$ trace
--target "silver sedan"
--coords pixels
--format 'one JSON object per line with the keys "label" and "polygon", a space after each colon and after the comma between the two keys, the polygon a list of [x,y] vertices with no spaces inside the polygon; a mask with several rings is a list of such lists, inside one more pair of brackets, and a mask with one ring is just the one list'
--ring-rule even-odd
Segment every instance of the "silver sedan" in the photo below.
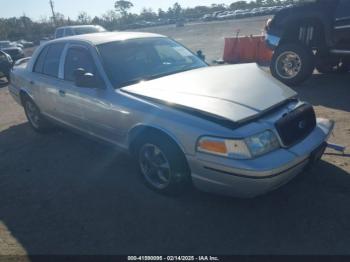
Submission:
{"label": "silver sedan", "polygon": [[179,193],[193,185],[202,190],[241,197],[254,197],[275,189],[286,183],[321,158],[326,146],[326,142],[333,128],[333,122],[325,119],[317,119],[312,106],[299,100],[295,92],[272,78],[254,64],[218,66],[211,67],[183,46],[165,36],[143,33],[118,32],[83,35],[59,39],[47,43],[38,49],[28,63],[21,63],[13,69],[9,89],[15,100],[24,107],[30,125],[38,132],[50,131],[54,123],[117,146],[131,153],[136,159],[145,183],[154,190],[163,193]]}

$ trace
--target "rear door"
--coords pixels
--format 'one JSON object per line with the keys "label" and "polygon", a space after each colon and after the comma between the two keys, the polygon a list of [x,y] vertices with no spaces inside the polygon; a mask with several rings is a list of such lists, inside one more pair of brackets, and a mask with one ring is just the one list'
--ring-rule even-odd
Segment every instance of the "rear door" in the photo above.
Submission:
{"label": "rear door", "polygon": [[51,117],[55,118],[59,117],[59,112],[57,108],[57,98],[58,88],[62,80],[59,79],[59,70],[62,56],[65,45],[65,43],[55,43],[46,46],[41,52],[38,57],[34,65],[33,72],[33,78],[30,83],[36,101],[41,111],[45,114]]}
{"label": "rear door", "polygon": [[340,0],[338,4],[338,6],[336,10],[335,21],[335,28],[334,26],[336,37],[339,41],[345,39],[350,40],[350,0]]}

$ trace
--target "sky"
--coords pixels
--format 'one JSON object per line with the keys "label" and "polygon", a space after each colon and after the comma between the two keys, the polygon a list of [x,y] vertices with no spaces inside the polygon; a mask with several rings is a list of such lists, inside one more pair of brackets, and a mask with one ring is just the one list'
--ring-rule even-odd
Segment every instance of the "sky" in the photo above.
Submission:
{"label": "sky", "polygon": [[[49,0],[0,0],[0,18],[6,18],[16,16],[20,16],[24,14],[29,17],[35,20],[46,17],[50,17],[50,12]],[[61,13],[70,18],[75,19],[80,12],[85,11],[92,17],[96,15],[99,16],[105,13],[105,12],[114,8],[114,0],[54,0],[55,6],[55,11]],[[139,13],[143,7],[151,8],[156,10],[161,7],[164,11],[170,6],[177,2],[183,7],[191,7],[199,5],[211,5],[212,3],[219,4],[230,4],[238,0],[130,0],[135,5],[131,11],[135,13]]]}

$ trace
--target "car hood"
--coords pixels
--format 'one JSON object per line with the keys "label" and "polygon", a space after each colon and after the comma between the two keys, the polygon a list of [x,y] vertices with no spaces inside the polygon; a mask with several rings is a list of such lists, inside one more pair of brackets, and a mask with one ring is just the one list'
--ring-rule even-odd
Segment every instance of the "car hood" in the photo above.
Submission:
{"label": "car hood", "polygon": [[255,64],[244,64],[240,65],[215,66],[197,69],[138,83],[134,85],[123,87],[121,90],[130,94],[158,102],[162,102],[170,106],[185,108],[186,109],[230,121],[239,122],[249,119],[279,105],[287,100],[295,97],[296,93],[270,76]]}

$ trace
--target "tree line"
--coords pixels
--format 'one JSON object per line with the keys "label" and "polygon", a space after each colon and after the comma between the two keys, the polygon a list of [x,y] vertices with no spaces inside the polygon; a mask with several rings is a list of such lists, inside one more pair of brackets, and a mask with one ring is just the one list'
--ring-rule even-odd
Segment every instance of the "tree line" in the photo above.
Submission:
{"label": "tree line", "polygon": [[133,5],[132,1],[123,0],[119,0],[114,3],[114,8],[108,11],[101,16],[90,17],[86,12],[82,12],[74,19],[67,17],[59,12],[55,12],[53,17],[43,17],[36,21],[32,20],[24,14],[20,17],[4,18],[0,18],[0,40],[7,39],[13,41],[21,39],[37,42],[44,37],[52,35],[56,27],[68,25],[91,24],[101,25],[108,30],[124,30],[130,28],[139,26],[146,21],[156,21],[160,23],[173,22],[179,19],[196,20],[207,14],[219,11],[243,9],[279,5],[292,4],[306,0],[265,0],[239,1],[235,2],[228,6],[223,4],[213,4],[210,6],[198,6],[190,8],[183,8],[180,4],[176,3],[171,7],[166,10],[158,9],[156,11],[150,8],[143,8],[139,14],[129,12]]}

